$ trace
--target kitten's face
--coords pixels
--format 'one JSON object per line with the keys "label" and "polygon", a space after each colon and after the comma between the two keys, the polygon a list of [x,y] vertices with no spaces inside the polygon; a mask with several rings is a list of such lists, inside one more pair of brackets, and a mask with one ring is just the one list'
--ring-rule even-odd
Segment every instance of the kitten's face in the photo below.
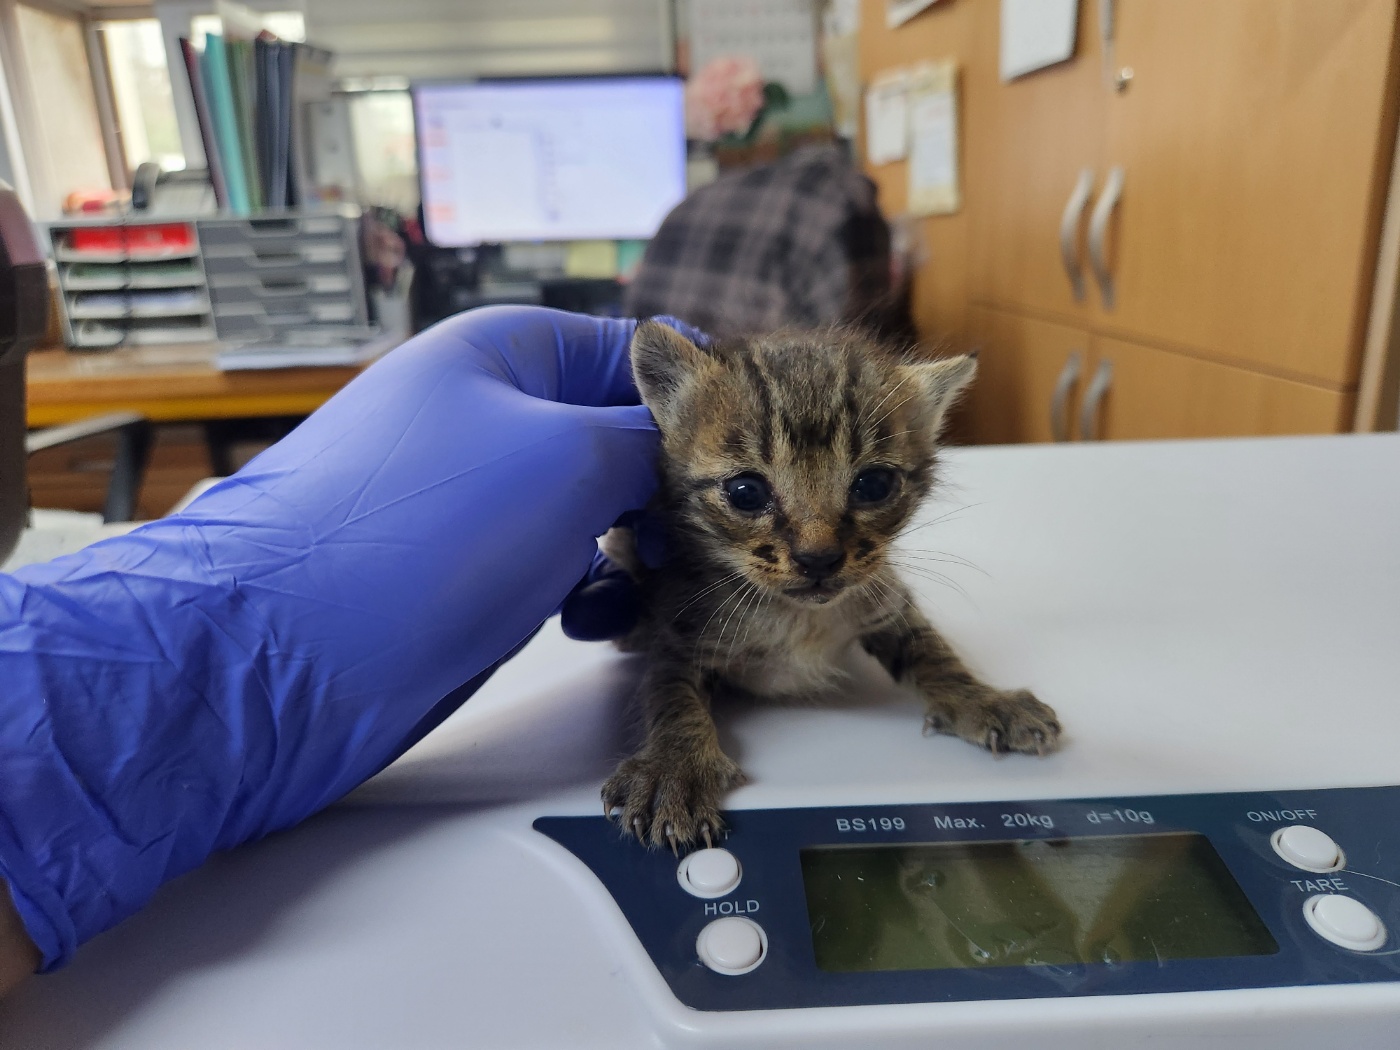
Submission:
{"label": "kitten's face", "polygon": [[699,348],[663,325],[641,324],[632,347],[634,374],[663,434],[663,465],[674,523],[696,539],[711,561],[766,591],[797,603],[826,604],[869,584],[888,547],[930,489],[936,435],[947,407],[976,371],[971,357],[916,364],[903,363],[870,342],[846,332],[794,333]]}

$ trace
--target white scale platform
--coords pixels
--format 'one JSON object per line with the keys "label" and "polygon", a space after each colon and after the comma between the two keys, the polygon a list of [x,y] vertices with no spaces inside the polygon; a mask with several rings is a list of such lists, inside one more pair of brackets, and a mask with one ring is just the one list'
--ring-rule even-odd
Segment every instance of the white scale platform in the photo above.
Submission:
{"label": "white scale platform", "polygon": [[[1288,1048],[1393,1046],[1400,1023],[1400,983],[1240,991],[718,1013],[692,1012],[673,997],[608,894],[580,861],[530,827],[536,816],[599,813],[598,785],[625,748],[626,700],[637,665],[606,647],[567,642],[552,624],[440,730],[348,801],[298,829],[221,857],[162,891],[148,911],[85,947],[66,972],[31,981],[0,1009],[0,1046],[33,1048],[571,1048],[1020,1048]],[[860,664],[851,702],[827,709],[733,709],[720,712],[723,741],[753,780],[729,799],[732,809],[1069,798],[1400,784],[1400,435],[1257,441],[993,448],[949,452],[946,492],[927,517],[964,508],[914,535],[908,546],[951,552],[984,570],[937,564],[968,593],[919,584],[926,608],[974,666],[996,684],[1031,687],[1058,710],[1067,729],[1062,752],[1046,758],[995,757],[953,739],[920,736],[920,705]]]}

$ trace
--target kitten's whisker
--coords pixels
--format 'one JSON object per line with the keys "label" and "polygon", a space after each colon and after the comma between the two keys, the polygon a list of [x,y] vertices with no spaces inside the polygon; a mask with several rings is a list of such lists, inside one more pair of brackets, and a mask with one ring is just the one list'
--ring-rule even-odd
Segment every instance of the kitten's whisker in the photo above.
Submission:
{"label": "kitten's whisker", "polygon": [[975,605],[970,595],[963,586],[951,578],[943,574],[919,565],[911,564],[902,564],[899,569],[927,580],[947,587],[957,592]]}
{"label": "kitten's whisker", "polygon": [[[716,606],[696,636],[695,652],[698,652],[701,643],[706,640],[709,626],[719,614],[729,603],[745,593],[743,580],[741,585]],[[722,639],[722,630],[720,636]]]}
{"label": "kitten's whisker", "polygon": [[968,560],[958,556],[939,551],[927,551],[916,549],[901,548],[896,552],[901,556],[922,561],[938,562],[963,567],[977,572],[991,579],[991,574],[984,569]]}
{"label": "kitten's whisker", "polygon": [[739,636],[739,627],[743,622],[743,611],[760,589],[745,581],[746,592],[725,618],[724,625],[720,627],[720,636],[715,647],[724,640],[725,633],[729,630],[729,624],[734,624],[734,635],[729,640],[729,647],[724,656],[725,664],[732,664],[734,660],[734,644]]}
{"label": "kitten's whisker", "polygon": [[[735,645],[739,638],[739,629],[741,625],[745,627],[744,637],[746,640],[752,624],[751,613],[756,610],[758,604],[762,597],[761,591],[755,586],[749,600],[738,607],[738,617],[726,656],[726,663],[733,663]],[[743,650],[742,644],[740,650],[741,654]]]}
{"label": "kitten's whisker", "polygon": [[918,391],[914,391],[898,402],[877,419],[866,425],[872,428],[877,426],[918,394]]}
{"label": "kitten's whisker", "polygon": [[740,582],[733,604],[729,609],[719,627],[716,637],[718,641],[722,641],[731,623],[741,606],[746,603],[751,594],[751,585],[745,580]]}
{"label": "kitten's whisker", "polygon": [[906,536],[946,521],[966,511],[984,505],[981,503],[964,505],[954,508],[935,518],[912,527],[901,531],[900,536]]}
{"label": "kitten's whisker", "polygon": [[882,623],[893,617],[897,616],[903,628],[907,633],[911,628],[909,622],[904,613],[904,609],[906,598],[896,592],[894,585],[877,577],[871,577],[872,582],[879,588],[883,595],[882,601],[886,607],[883,611],[888,612]]}
{"label": "kitten's whisker", "polygon": [[[756,617],[752,615],[747,615],[746,620],[744,634],[740,644],[741,651],[747,648],[747,643],[749,635]],[[755,602],[751,612],[756,613],[760,605],[768,601],[771,596],[760,592],[759,598]]]}
{"label": "kitten's whisker", "polygon": [[743,569],[735,571],[716,582],[706,587],[694,595],[678,609],[671,619],[673,623],[684,612],[705,596],[725,584],[737,579],[743,575]]}
{"label": "kitten's whisker", "polygon": [[857,425],[863,428],[867,425],[866,420],[889,400],[914,373],[908,373],[896,383],[878,403],[870,409],[861,411],[856,420]]}

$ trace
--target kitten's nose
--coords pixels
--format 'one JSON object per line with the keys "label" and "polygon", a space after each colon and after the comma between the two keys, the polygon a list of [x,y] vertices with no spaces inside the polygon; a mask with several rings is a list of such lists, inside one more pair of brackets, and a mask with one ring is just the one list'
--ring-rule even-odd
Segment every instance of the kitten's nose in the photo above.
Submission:
{"label": "kitten's nose", "polygon": [[838,547],[801,552],[793,551],[791,557],[803,576],[818,581],[834,575],[844,563],[845,557],[844,551]]}

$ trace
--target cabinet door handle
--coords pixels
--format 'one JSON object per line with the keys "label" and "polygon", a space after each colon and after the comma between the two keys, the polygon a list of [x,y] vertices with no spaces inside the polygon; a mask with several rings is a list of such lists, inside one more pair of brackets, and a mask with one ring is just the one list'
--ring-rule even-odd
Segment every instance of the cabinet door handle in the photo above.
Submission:
{"label": "cabinet door handle", "polygon": [[1111,384],[1113,370],[1111,361],[1105,359],[1100,362],[1086,391],[1084,402],[1080,411],[1080,437],[1086,441],[1096,440],[1099,407]]}
{"label": "cabinet door handle", "polygon": [[1051,419],[1052,439],[1056,442],[1067,442],[1070,438],[1068,412],[1068,401],[1071,390],[1079,378],[1081,363],[1080,353],[1076,351],[1070,354],[1057,380],[1052,397],[1051,408]]}
{"label": "cabinet door handle", "polygon": [[1090,220],[1089,241],[1090,262],[1106,308],[1114,309],[1114,286],[1107,259],[1106,246],[1107,229],[1113,212],[1121,198],[1124,180],[1124,169],[1119,165],[1110,170],[1099,199],[1095,206]]}
{"label": "cabinet door handle", "polygon": [[1086,294],[1082,263],[1078,246],[1078,235],[1082,214],[1092,194],[1094,178],[1092,170],[1086,167],[1081,172],[1062,213],[1059,233],[1062,262],[1070,282],[1075,301],[1083,301]]}

